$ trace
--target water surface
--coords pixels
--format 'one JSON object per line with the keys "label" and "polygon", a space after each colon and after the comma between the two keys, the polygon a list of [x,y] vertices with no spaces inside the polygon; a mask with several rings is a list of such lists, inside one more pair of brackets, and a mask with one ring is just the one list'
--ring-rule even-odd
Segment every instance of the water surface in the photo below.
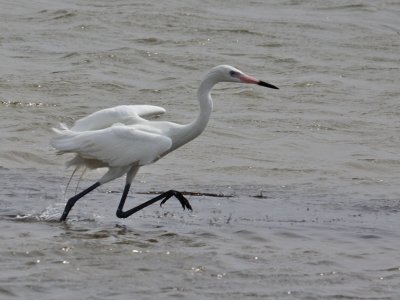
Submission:
{"label": "water surface", "polygon": [[[5,299],[177,299],[398,299],[400,295],[400,261],[399,122],[400,5],[394,1],[364,1],[359,3],[344,1],[203,1],[133,2],[125,1],[6,1],[0,4],[0,54],[2,61],[0,72],[0,172],[1,176],[0,203],[0,298]],[[231,64],[250,74],[280,87],[280,91],[232,84],[219,84],[214,91],[214,111],[208,127],[202,136],[153,165],[141,169],[130,192],[127,207],[146,201],[150,192],[174,189],[191,192],[222,194],[229,197],[189,196],[194,212],[182,211],[178,202],[171,199],[161,208],[155,204],[126,220],[117,219],[114,214],[125,182],[122,178],[101,187],[78,202],[65,225],[57,222],[65,204],[64,193],[71,171],[64,168],[65,157],[59,157],[49,145],[53,127],[62,122],[71,125],[77,119],[96,110],[120,104],[152,104],[167,108],[165,119],[183,123],[191,121],[197,113],[196,90],[203,75],[209,68],[219,64]],[[90,172],[83,177],[78,190],[90,185],[101,176],[101,172]],[[75,193],[77,178],[67,192],[67,197]]]}

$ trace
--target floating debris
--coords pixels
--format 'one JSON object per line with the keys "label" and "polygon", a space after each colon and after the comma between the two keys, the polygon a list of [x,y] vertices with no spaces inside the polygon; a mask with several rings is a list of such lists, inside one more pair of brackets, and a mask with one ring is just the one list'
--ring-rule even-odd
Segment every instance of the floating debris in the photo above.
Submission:
{"label": "floating debris", "polygon": [[[189,191],[183,191],[181,192],[183,195],[196,196],[205,196],[210,197],[229,198],[237,196],[234,194],[230,194],[214,193],[193,192]],[[161,194],[164,192],[160,191],[149,191],[147,192],[137,192],[137,194],[146,194],[150,195],[157,194]]]}

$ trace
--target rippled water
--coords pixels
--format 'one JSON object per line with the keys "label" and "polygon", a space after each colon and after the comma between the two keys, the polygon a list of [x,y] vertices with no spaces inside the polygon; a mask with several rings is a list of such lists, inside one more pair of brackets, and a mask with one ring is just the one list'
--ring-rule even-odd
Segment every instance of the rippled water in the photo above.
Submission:
{"label": "rippled water", "polygon": [[[7,299],[251,299],[400,299],[400,227],[399,154],[400,4],[395,1],[202,1],[87,1],[5,1],[0,2],[0,126],[0,172],[1,176],[0,203],[0,299]],[[280,91],[230,84],[219,84],[214,91],[214,111],[207,130],[197,139],[153,165],[142,169],[136,179],[127,204],[133,206],[152,197],[147,193],[175,189],[190,192],[221,194],[226,197],[189,196],[194,212],[182,211],[178,202],[171,199],[162,209],[155,205],[125,220],[116,219],[115,213],[125,180],[120,179],[103,186],[78,202],[65,225],[57,222],[65,204],[64,191],[71,173],[63,168],[64,157],[58,157],[48,143],[52,135],[51,128],[61,122],[71,124],[77,119],[96,110],[120,104],[151,104],[166,107],[167,113],[163,118],[183,123],[190,121],[197,113],[196,90],[200,79],[209,68],[219,64],[229,64],[280,87]],[[98,171],[84,175],[78,190],[91,184],[102,175]],[[67,197],[75,193],[76,179],[67,192]]]}

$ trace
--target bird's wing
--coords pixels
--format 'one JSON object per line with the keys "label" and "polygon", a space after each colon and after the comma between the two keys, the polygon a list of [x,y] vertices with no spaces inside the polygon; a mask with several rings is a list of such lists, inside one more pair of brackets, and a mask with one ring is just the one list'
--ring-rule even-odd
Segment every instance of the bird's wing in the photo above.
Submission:
{"label": "bird's wing", "polygon": [[52,146],[62,153],[67,152],[73,152],[86,159],[92,159],[101,161],[112,167],[116,167],[125,166],[136,163],[139,165],[144,165],[149,164],[157,160],[167,151],[171,148],[172,142],[170,138],[157,133],[152,133],[139,129],[134,126],[116,125],[106,129],[91,131],[78,132],[67,129],[54,129],[58,134],[51,142]]}
{"label": "bird's wing", "polygon": [[128,107],[132,110],[134,110],[138,116],[143,117],[149,117],[162,114],[165,113],[165,109],[161,107],[157,106],[149,105],[129,105],[131,106],[126,106]]}
{"label": "bird's wing", "polygon": [[123,105],[101,110],[91,114],[79,120],[77,120],[71,130],[76,131],[80,131],[97,130],[106,128],[111,126],[116,123],[120,123],[128,125],[134,124],[140,121],[144,117],[148,117],[165,113],[165,109],[161,107],[149,105]]}

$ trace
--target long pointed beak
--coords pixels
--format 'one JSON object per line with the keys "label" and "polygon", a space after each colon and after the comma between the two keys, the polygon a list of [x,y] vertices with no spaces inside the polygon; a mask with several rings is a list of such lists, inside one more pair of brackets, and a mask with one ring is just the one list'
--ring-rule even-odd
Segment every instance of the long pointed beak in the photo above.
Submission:
{"label": "long pointed beak", "polygon": [[273,85],[266,82],[260,80],[257,84],[261,86],[262,86],[274,89],[279,89],[279,88]]}
{"label": "long pointed beak", "polygon": [[238,77],[242,82],[246,83],[255,84],[266,87],[274,89],[279,89],[279,88],[275,86],[264,81],[259,80],[255,78],[245,74],[242,74],[242,75]]}

